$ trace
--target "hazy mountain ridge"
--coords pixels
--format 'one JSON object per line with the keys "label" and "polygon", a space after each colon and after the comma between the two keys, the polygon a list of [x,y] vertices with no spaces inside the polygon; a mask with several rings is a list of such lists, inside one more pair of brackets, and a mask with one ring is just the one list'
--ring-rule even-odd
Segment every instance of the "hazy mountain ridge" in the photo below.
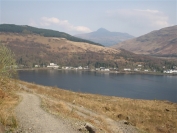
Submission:
{"label": "hazy mountain ridge", "polygon": [[96,45],[102,45],[98,43],[97,43],[87,40],[75,37],[63,32],[55,31],[56,30],[45,29],[33,27],[26,25],[22,25],[6,24],[0,24],[0,32],[5,32],[18,33],[31,34],[29,33],[33,34],[31,33],[36,34],[38,34],[45,37],[53,37],[66,38],[68,40],[76,42],[84,42]]}
{"label": "hazy mountain ridge", "polygon": [[133,36],[132,36],[127,33],[115,32],[111,32],[103,28],[101,28],[96,31],[90,33],[82,34],[75,35],[75,36],[80,38],[85,39],[99,43],[105,46],[109,46],[114,45],[118,43],[126,40],[129,39],[133,38]]}
{"label": "hazy mountain ridge", "polygon": [[177,26],[173,26],[169,27],[154,31],[142,36],[129,40],[122,42],[114,46],[112,47],[117,49],[122,48],[135,53],[138,54],[143,54],[161,56],[177,56]]}

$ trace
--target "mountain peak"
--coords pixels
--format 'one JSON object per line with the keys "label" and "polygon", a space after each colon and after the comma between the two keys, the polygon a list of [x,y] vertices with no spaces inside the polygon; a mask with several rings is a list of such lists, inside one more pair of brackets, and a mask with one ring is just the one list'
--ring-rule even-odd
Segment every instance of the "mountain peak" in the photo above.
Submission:
{"label": "mountain peak", "polygon": [[96,31],[99,32],[111,32],[107,30],[108,29],[102,28],[100,28]]}
{"label": "mountain peak", "polygon": [[95,42],[99,43],[98,42],[103,45],[105,46],[109,46],[114,45],[123,41],[133,38],[134,37],[126,33],[116,32],[112,32],[104,28],[100,28],[96,31],[94,31],[90,33],[82,34],[76,36],[83,39],[84,39],[84,38],[88,40],[93,40],[91,41]]}

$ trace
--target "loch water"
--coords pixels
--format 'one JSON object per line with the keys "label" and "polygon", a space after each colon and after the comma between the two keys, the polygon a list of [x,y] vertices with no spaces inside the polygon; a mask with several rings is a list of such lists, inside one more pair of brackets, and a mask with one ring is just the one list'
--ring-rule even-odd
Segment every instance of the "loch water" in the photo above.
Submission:
{"label": "loch water", "polygon": [[167,100],[173,102],[177,102],[177,76],[157,75],[134,74],[129,74],[109,73],[105,73],[85,71],[80,71],[52,70],[32,70],[26,71],[20,70],[22,71],[18,71],[20,80],[26,81],[47,86],[57,86],[57,87],[77,92],[81,92],[88,93],[105,95],[110,96],[114,96],[130,98],[136,99],[161,100]]}

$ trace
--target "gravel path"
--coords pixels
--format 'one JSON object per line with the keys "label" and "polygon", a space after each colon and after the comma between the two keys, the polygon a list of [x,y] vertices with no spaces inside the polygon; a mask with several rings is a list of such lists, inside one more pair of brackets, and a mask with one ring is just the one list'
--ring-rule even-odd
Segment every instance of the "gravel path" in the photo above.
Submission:
{"label": "gravel path", "polygon": [[75,130],[77,129],[72,128],[71,125],[61,119],[57,118],[41,109],[40,104],[41,103],[40,99],[36,95],[28,93],[19,93],[19,95],[23,97],[23,98],[20,104],[16,107],[15,111],[17,118],[19,126],[19,127],[18,131],[15,132],[19,133],[17,132],[34,133],[78,133],[80,132]]}

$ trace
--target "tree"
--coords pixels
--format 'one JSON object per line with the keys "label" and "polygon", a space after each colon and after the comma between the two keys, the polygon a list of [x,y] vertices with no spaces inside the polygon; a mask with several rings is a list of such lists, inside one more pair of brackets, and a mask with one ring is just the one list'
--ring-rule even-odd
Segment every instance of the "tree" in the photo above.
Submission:
{"label": "tree", "polygon": [[0,45],[0,78],[11,78],[15,76],[17,76],[16,69],[16,62],[14,58],[14,54],[12,53],[10,49],[9,49],[5,46],[1,44]]}

